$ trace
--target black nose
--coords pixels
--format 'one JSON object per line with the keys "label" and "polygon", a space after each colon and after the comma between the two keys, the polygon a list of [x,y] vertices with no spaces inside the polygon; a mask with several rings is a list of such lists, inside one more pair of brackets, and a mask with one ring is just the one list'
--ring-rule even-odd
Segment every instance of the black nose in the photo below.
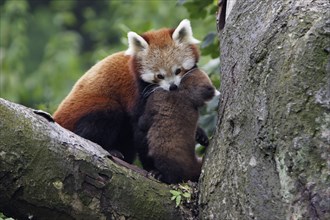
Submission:
{"label": "black nose", "polygon": [[178,88],[177,85],[173,84],[171,84],[169,88],[170,91],[173,91],[177,89]]}

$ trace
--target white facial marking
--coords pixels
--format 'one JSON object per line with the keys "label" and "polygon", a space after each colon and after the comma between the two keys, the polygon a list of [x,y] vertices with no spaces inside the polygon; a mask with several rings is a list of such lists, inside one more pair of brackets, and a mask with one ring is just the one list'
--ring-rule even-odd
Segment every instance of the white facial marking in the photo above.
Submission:
{"label": "white facial marking", "polygon": [[141,74],[142,81],[143,80],[146,82],[152,83],[154,79],[154,73],[152,71],[148,70],[146,70],[146,72],[145,70],[143,74]]}
{"label": "white facial marking", "polygon": [[129,46],[127,50],[125,51],[125,55],[134,55],[140,51],[147,50],[149,47],[148,43],[139,35],[134,32],[129,32],[128,35],[128,46]]}
{"label": "white facial marking", "polygon": [[187,59],[183,61],[182,65],[184,69],[188,70],[192,68],[195,64],[195,60],[193,59]]}
{"label": "white facial marking", "polygon": [[164,89],[168,91],[169,91],[169,89],[171,84],[175,84],[175,85],[179,86],[182,78],[183,77],[179,75],[175,75],[170,77],[165,77],[165,79],[161,81],[160,80],[159,86]]}
{"label": "white facial marking", "polygon": [[197,44],[201,42],[193,37],[192,29],[190,23],[191,22],[187,19],[183,19],[173,33],[172,35],[172,39],[177,43],[180,43],[185,42],[191,44]]}
{"label": "white facial marking", "polygon": [[175,72],[179,67],[175,65],[175,67],[174,65],[171,69],[172,73],[176,73]]}
{"label": "white facial marking", "polygon": [[177,75],[176,77],[175,75],[174,81],[175,85],[179,86],[182,78],[181,76]]}
{"label": "white facial marking", "polygon": [[159,86],[165,90],[169,91],[170,84],[165,80],[164,80],[160,81],[160,82]]}
{"label": "white facial marking", "polygon": [[161,73],[164,77],[166,75],[166,71],[163,69],[159,69],[160,75]]}

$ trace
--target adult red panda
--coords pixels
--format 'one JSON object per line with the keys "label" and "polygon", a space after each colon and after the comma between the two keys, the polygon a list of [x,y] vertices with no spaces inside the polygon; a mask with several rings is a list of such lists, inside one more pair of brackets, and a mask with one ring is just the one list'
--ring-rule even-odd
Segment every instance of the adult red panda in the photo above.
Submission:
{"label": "adult red panda", "polygon": [[[179,86],[182,76],[189,70],[196,66],[199,57],[198,48],[194,45],[200,42],[193,37],[189,20],[184,19],[175,30],[166,28],[147,32],[140,36],[134,32],[129,32],[128,36],[129,48],[124,52],[116,53],[105,58],[95,65],[89,70],[77,81],[72,90],[59,106],[54,115],[54,120],[62,126],[85,138],[97,143],[105,149],[109,151],[118,151],[124,156],[124,160],[130,163],[133,161],[136,150],[134,147],[134,140],[133,136],[136,122],[143,111],[143,107],[146,99],[145,98],[155,87],[159,86],[166,90],[174,90]],[[201,128],[200,131],[196,136],[202,144],[207,144],[207,139]],[[140,154],[143,159],[145,152],[141,151]]]}
{"label": "adult red panda", "polygon": [[138,128],[140,130],[141,138],[145,137],[144,145],[149,161],[149,171],[153,171],[157,173],[160,180],[167,183],[178,183],[184,181],[198,181],[201,170],[202,160],[195,155],[195,136],[197,128],[197,124],[199,115],[198,108],[202,106],[214,96],[218,93],[206,73],[196,68],[186,73],[185,73],[177,90],[173,91],[167,91],[159,87],[152,92],[147,99],[143,113],[139,119]]}

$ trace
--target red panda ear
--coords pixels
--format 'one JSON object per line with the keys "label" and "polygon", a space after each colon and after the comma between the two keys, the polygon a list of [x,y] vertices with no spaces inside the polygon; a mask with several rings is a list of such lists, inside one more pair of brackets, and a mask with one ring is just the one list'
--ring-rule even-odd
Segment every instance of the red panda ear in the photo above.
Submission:
{"label": "red panda ear", "polygon": [[146,42],[144,38],[143,38],[139,35],[134,32],[129,32],[128,35],[128,46],[129,46],[125,53],[125,55],[130,55],[134,56],[135,55],[139,52],[142,51],[147,50],[149,46],[147,42]]}
{"label": "red panda ear", "polygon": [[172,35],[172,39],[177,43],[179,44],[181,43],[196,44],[200,43],[201,42],[193,37],[192,29],[190,23],[191,22],[187,19],[183,19],[173,33]]}

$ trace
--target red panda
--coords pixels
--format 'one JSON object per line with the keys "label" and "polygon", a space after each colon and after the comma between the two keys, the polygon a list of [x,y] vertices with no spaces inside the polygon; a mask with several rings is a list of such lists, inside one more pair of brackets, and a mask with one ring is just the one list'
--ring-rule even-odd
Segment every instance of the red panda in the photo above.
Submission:
{"label": "red panda", "polygon": [[[72,90],[59,106],[53,116],[55,121],[65,128],[69,129],[75,133],[100,145],[106,150],[115,152],[118,151],[123,155],[125,161],[132,163],[137,149],[142,149],[134,144],[134,132],[138,118],[142,114],[146,97],[154,88],[158,86],[166,90],[175,90],[180,84],[181,79],[185,72],[196,66],[199,58],[199,54],[196,44],[199,42],[193,36],[189,20],[184,19],[175,30],[166,28],[158,30],[146,32],[140,36],[134,32],[128,32],[128,38],[129,48],[124,52],[116,53],[105,58],[95,65],[89,70],[77,81]],[[207,138],[201,129],[196,136],[199,142],[207,143]],[[139,153],[142,158],[146,155],[143,150]],[[141,163],[144,164],[143,158]]]}
{"label": "red panda", "polygon": [[214,96],[218,93],[215,89],[206,73],[196,68],[186,73],[185,73],[177,90],[173,91],[167,91],[159,87],[152,92],[147,99],[143,113],[139,119],[138,125],[141,133],[144,133],[146,150],[150,161],[149,171],[157,172],[160,180],[167,183],[178,183],[184,181],[198,181],[201,170],[202,160],[195,155],[195,136],[197,128],[197,123],[199,114],[197,109],[202,106]]}

